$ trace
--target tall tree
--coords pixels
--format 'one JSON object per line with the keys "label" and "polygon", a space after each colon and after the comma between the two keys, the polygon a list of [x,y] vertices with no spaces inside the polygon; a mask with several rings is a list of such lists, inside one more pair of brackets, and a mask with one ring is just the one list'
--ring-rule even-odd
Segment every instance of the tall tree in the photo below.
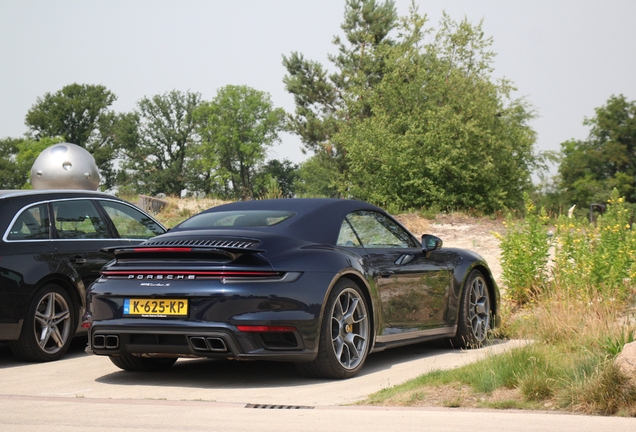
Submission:
{"label": "tall tree", "polygon": [[287,90],[294,96],[296,108],[294,114],[288,117],[288,128],[300,136],[306,150],[323,154],[322,158],[332,159],[325,165],[334,170],[331,177],[342,177],[347,173],[346,148],[335,138],[343,123],[357,116],[368,116],[371,112],[366,104],[357,105],[355,110],[347,109],[350,98],[356,96],[351,90],[356,87],[367,88],[371,87],[381,80],[384,72],[383,46],[393,44],[388,35],[397,23],[397,13],[393,1],[378,3],[374,0],[347,0],[345,4],[345,16],[342,27],[346,38],[335,37],[333,42],[338,48],[338,54],[329,56],[330,60],[336,68],[336,72],[329,74],[320,63],[305,59],[302,54],[295,52],[282,60],[288,74],[283,79]]}
{"label": "tall tree", "polygon": [[489,50],[492,40],[485,37],[480,24],[475,26],[466,21],[456,22],[444,15],[439,28],[427,42],[426,18],[412,9],[410,16],[403,19],[397,30],[401,36],[387,51],[385,58],[385,73],[381,81],[371,88],[355,90],[354,106],[362,101],[371,108],[371,116],[355,118],[345,124],[337,138],[346,146],[350,170],[348,179],[340,189],[351,195],[397,209],[432,206],[448,209],[478,209],[486,212],[521,205],[523,193],[531,188],[530,173],[534,163],[533,149],[535,135],[527,123],[533,114],[522,100],[510,99],[511,86],[506,82],[497,83],[490,77],[493,53]]}
{"label": "tall tree", "polygon": [[187,160],[188,149],[196,144],[196,132],[193,114],[201,101],[201,94],[174,90],[167,93],[149,98],[145,97],[138,102],[136,111],[122,120],[118,127],[118,136],[124,149],[123,171],[119,179],[125,186],[141,193],[174,195],[179,196],[186,188],[189,181],[188,158]]}
{"label": "tall tree", "polygon": [[593,202],[605,202],[615,187],[629,202],[636,203],[636,101],[628,101],[624,95],[610,97],[605,105],[596,109],[596,117],[584,119],[584,125],[591,126],[587,140],[570,140],[561,144],[561,162],[559,166],[560,189],[568,201],[584,208]]}
{"label": "tall tree", "polygon": [[88,150],[93,156],[102,175],[103,183],[106,188],[113,186],[115,172],[113,164],[117,151],[113,143],[112,128],[118,117],[109,108],[116,99],[115,95],[104,86],[73,83],[54,93],[47,93],[36,101],[26,115],[25,122],[29,129],[29,135],[38,140],[47,137],[62,137],[64,141],[76,144]]}
{"label": "tall tree", "polygon": [[[203,103],[197,111],[196,116],[201,143],[196,149],[197,158],[193,160],[195,169],[209,184],[207,191],[217,193],[225,198],[236,199],[246,199],[255,197],[255,178],[258,167],[265,161],[267,149],[279,140],[278,134],[282,129],[284,118],[284,110],[274,107],[268,94],[249,87],[229,85],[220,89],[214,99],[207,103]],[[216,167],[213,172],[203,170],[211,167]]]}
{"label": "tall tree", "polygon": [[[289,70],[284,83],[296,99],[296,113],[290,119],[290,129],[300,135],[306,148],[329,155],[337,162],[338,172],[327,185],[323,180],[320,188],[325,191],[335,186],[341,195],[364,199],[395,209],[429,206],[437,206],[444,209],[477,209],[488,211],[520,205],[523,193],[531,187],[530,173],[536,162],[533,150],[535,135],[527,123],[532,117],[532,110],[524,101],[511,98],[512,86],[508,81],[497,81],[492,78],[492,39],[485,36],[480,23],[472,26],[468,21],[454,22],[445,14],[437,30],[426,27],[426,16],[420,16],[414,6],[408,16],[397,19],[392,2],[380,5],[371,0],[346,2],[344,30],[348,45],[336,38],[339,54],[330,58],[339,71],[329,77],[318,63],[306,61],[296,53],[283,61]],[[310,168],[316,172],[315,159],[300,171]]]}

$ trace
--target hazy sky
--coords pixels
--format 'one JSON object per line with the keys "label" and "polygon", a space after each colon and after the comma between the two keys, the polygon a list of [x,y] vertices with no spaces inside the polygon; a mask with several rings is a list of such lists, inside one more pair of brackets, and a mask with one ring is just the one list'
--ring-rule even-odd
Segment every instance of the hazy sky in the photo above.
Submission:
{"label": "hazy sky", "polygon": [[[120,112],[133,110],[139,99],[173,90],[200,92],[204,99],[211,99],[219,88],[229,84],[250,86],[271,94],[274,105],[293,111],[293,98],[284,90],[282,56],[297,51],[328,66],[327,54],[335,52],[331,37],[341,33],[344,0],[196,0],[109,1],[0,0],[0,137],[19,137],[25,132],[24,117],[37,98],[73,82],[104,85],[119,97],[112,108]],[[456,21],[466,16],[474,24],[483,18],[485,34],[494,38],[495,76],[509,78],[536,109],[538,116],[531,124],[538,134],[537,150],[558,150],[561,142],[571,138],[583,139],[588,135],[582,119],[594,116],[594,109],[604,104],[611,95],[623,94],[630,100],[636,100],[636,1],[632,0],[518,0],[418,0],[419,12],[427,14],[435,28],[444,9]],[[287,158],[299,163],[304,158],[297,137],[285,135],[281,144],[272,149],[271,157]],[[411,0],[396,0],[399,15],[408,13]]]}

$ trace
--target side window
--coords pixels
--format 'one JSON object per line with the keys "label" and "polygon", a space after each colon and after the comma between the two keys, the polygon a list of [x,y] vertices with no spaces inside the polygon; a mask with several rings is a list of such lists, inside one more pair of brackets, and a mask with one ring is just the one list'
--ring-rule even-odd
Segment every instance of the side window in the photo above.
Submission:
{"label": "side window", "polygon": [[411,235],[393,221],[382,214],[371,211],[359,211],[349,214],[346,218],[365,248],[408,248],[419,247]]}
{"label": "side window", "polygon": [[342,224],[338,238],[337,242],[337,246],[352,247],[361,247],[360,243],[356,235],[346,217]]}
{"label": "side window", "polygon": [[136,239],[147,239],[166,232],[163,228],[150,218],[138,210],[132,207],[122,203],[112,201],[100,200],[100,203],[112,221],[118,233],[121,238]]}
{"label": "side window", "polygon": [[11,228],[7,240],[13,240],[48,239],[50,230],[49,223],[48,209],[46,204],[38,204],[24,210],[19,216]]}
{"label": "side window", "polygon": [[109,231],[105,222],[99,214],[93,203],[89,200],[67,200],[67,201],[52,202],[53,207],[55,226],[59,238],[64,239],[97,239],[114,238]]}

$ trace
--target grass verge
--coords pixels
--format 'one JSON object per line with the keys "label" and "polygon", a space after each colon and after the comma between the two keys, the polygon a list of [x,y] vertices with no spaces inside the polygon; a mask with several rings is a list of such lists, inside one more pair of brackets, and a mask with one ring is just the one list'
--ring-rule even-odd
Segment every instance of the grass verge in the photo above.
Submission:
{"label": "grass verge", "polygon": [[360,403],[375,405],[428,406],[479,408],[562,410],[588,414],[636,416],[636,387],[613,365],[617,347],[628,331],[633,331],[633,323],[625,311],[604,303],[588,304],[576,299],[545,298],[508,317],[506,327],[500,330],[521,338],[534,337],[534,343],[452,370],[432,372],[400,385],[381,390]]}

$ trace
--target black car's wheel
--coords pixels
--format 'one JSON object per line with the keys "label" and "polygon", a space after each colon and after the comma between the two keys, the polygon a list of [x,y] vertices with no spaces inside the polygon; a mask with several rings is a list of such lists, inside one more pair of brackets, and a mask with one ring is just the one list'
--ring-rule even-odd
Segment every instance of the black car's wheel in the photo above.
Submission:
{"label": "black car's wheel", "polygon": [[470,274],[466,282],[463,292],[460,308],[460,314],[457,333],[451,342],[456,348],[466,348],[481,347],[483,343],[486,339],[491,328],[492,313],[490,297],[487,284],[482,273],[478,270],[473,270]]}
{"label": "black car's wheel", "polygon": [[74,333],[76,319],[68,293],[58,285],[49,284],[44,286],[37,292],[29,306],[20,336],[18,340],[9,342],[10,348],[14,355],[22,360],[43,362],[57,360],[67,351]]}
{"label": "black car's wheel", "polygon": [[128,371],[145,372],[150,371],[150,372],[166,370],[172,367],[177,360],[177,358],[156,357],[141,357],[128,354],[124,354],[119,356],[109,356],[111,362],[121,369]]}
{"label": "black car's wheel", "polygon": [[354,376],[362,367],[368,355],[371,331],[370,319],[366,300],[360,288],[350,280],[344,279],[337,283],[329,296],[322,321],[317,358],[313,362],[305,363],[297,363],[298,370],[306,375],[322,378],[348,378]]}

